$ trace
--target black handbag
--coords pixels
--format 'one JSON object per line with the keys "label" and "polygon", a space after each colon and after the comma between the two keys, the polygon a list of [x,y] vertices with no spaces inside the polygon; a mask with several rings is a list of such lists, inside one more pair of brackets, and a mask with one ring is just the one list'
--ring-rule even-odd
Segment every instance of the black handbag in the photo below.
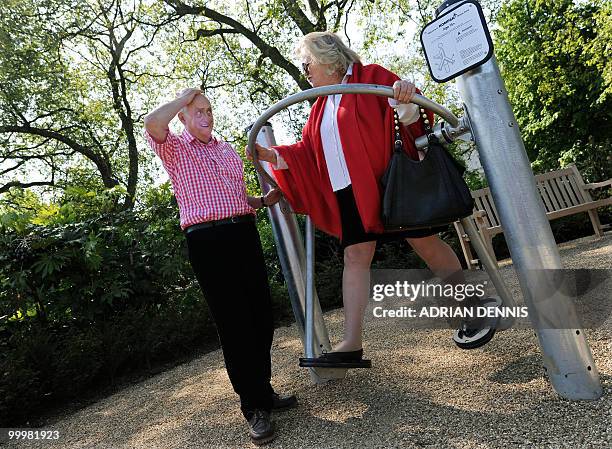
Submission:
{"label": "black handbag", "polygon": [[[389,164],[381,180],[383,189],[382,208],[382,220],[386,231],[397,231],[428,228],[449,224],[472,213],[474,202],[469,189],[463,178],[465,168],[458,163],[437,140],[433,134],[427,120],[424,121],[429,142],[428,149],[423,160],[415,161],[404,151],[399,128],[399,118],[395,110],[395,137],[394,150]],[[425,111],[421,108],[421,115],[425,117]]]}

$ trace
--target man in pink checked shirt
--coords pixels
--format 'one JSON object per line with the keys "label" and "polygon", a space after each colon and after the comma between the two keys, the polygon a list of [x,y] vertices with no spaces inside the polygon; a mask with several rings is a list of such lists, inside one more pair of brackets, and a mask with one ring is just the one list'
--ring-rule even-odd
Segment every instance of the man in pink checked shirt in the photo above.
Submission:
{"label": "man in pink checked shirt", "polygon": [[[250,197],[246,192],[242,160],[229,143],[216,139],[213,135],[213,113],[211,104],[200,89],[185,89],[176,99],[161,106],[145,117],[145,136],[150,146],[160,158],[170,178],[179,208],[181,226],[185,233],[190,261],[216,324],[228,374],[234,390],[240,397],[242,411],[249,425],[251,439],[256,444],[264,444],[275,438],[269,412],[296,406],[296,396],[282,396],[274,392],[271,383],[271,364],[270,353],[274,329],[268,280],[264,258],[258,232],[255,223],[255,209],[276,203],[280,198],[280,191],[273,190],[263,197]],[[179,136],[169,131],[169,123],[177,114],[185,129]]]}

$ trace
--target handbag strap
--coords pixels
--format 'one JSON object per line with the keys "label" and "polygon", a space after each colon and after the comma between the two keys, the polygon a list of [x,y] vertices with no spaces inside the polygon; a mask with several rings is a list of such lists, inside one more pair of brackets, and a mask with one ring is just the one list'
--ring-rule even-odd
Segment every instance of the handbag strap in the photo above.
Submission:
{"label": "handbag strap", "polygon": [[397,112],[397,109],[394,109],[394,128],[395,132],[394,149],[395,152],[399,152],[403,151],[403,143],[402,138],[400,132],[400,127],[399,116]]}
{"label": "handbag strap", "polygon": [[426,112],[424,108],[420,107],[420,111],[421,117],[423,120],[423,122],[425,130],[425,134],[428,136],[429,141],[429,137],[432,133],[432,127],[431,127],[429,119]]}
{"label": "handbag strap", "polygon": [[[394,126],[395,132],[394,149],[396,152],[403,151],[403,144],[400,132],[400,123],[398,114],[397,109],[394,109]],[[433,137],[431,125],[428,117],[426,112],[424,108],[420,107],[420,118],[422,118],[423,123],[425,131],[428,141],[431,141],[431,137]]]}

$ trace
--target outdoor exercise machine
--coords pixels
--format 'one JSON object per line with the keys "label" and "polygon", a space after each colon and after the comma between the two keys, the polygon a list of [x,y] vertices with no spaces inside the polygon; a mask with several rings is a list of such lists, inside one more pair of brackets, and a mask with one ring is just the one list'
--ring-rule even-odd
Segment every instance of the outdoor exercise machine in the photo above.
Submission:
{"label": "outdoor exercise machine", "polygon": [[[415,95],[412,102],[439,115],[444,120],[433,127],[433,132],[440,142],[450,142],[469,132],[476,144],[480,159],[496,205],[519,282],[541,349],[545,371],[558,394],[568,399],[598,399],[602,394],[602,388],[589,346],[582,329],[565,325],[567,318],[576,316],[573,300],[559,285],[559,276],[562,266],[558,249],[536,189],[534,177],[493,51],[493,47],[480,6],[475,0],[447,0],[438,8],[437,18],[423,29],[421,39],[432,77],[441,83],[457,77],[457,86],[464,105],[464,115],[459,118],[446,108],[420,95]],[[282,201],[269,209],[269,215],[294,314],[308,360],[331,348],[314,284],[314,230],[311,220],[306,216],[305,247],[295,217],[286,202]],[[264,194],[277,185],[267,166],[259,163],[254,147],[256,142],[267,148],[276,144],[272,128],[268,120],[281,110],[299,102],[333,94],[370,94],[393,98],[393,89],[387,86],[360,84],[344,84],[308,89],[283,99],[264,112],[251,127],[248,143]],[[514,307],[514,301],[470,219],[463,219],[462,224],[505,306]],[[320,382],[345,377],[346,368],[309,368],[313,382]],[[426,136],[416,139],[417,148],[424,149],[428,144]]]}

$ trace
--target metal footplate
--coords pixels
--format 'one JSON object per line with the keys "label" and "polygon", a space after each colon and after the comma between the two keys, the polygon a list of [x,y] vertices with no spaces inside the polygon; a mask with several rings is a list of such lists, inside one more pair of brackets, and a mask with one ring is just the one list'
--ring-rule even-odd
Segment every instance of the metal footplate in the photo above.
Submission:
{"label": "metal footplate", "polygon": [[342,369],[357,368],[371,368],[372,365],[371,360],[363,359],[359,361],[343,362],[334,361],[334,362],[327,361],[323,361],[319,358],[299,358],[299,366],[307,368],[338,368]]}
{"label": "metal footplate", "polygon": [[[493,337],[500,322],[500,317],[498,316],[483,319],[483,325],[477,333],[473,334],[465,333],[463,328],[456,330],[453,334],[453,340],[458,347],[462,349],[476,349],[488,343]],[[483,301],[478,307],[497,308],[501,307],[503,303],[500,297],[490,297]]]}

